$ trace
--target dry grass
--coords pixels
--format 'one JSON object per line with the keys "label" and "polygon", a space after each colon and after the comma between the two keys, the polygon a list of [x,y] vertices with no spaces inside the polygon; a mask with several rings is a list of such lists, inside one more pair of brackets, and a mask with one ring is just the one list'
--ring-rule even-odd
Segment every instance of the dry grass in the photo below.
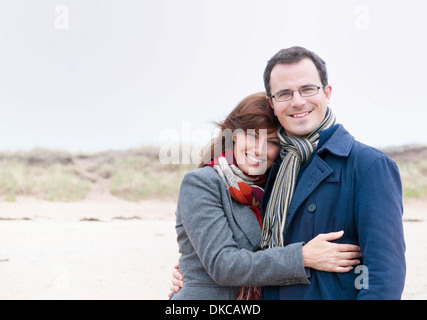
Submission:
{"label": "dry grass", "polygon": [[35,196],[46,200],[55,201],[77,201],[83,199],[88,193],[90,189],[90,184],[76,176],[71,166],[58,164],[58,163],[46,165],[34,164],[29,164],[17,159],[4,159],[0,161],[0,193],[6,201],[14,201],[17,196]]}
{"label": "dry grass", "polygon": [[[71,153],[59,150],[34,149],[30,151],[0,152],[0,198],[5,201],[15,201],[17,196],[30,196],[47,200],[65,202],[84,200],[91,192],[108,192],[119,198],[131,201],[139,201],[147,199],[155,199],[176,200],[179,190],[180,183],[185,173],[195,168],[195,164],[162,164],[159,160],[160,147],[149,146],[136,149],[90,153]],[[400,169],[403,185],[404,198],[427,198],[427,147],[421,146],[403,146],[382,150],[396,161]]]}
{"label": "dry grass", "polygon": [[404,197],[423,198],[427,198],[427,159],[422,159],[413,161],[405,162],[397,162],[401,173],[403,187],[403,191]]}
{"label": "dry grass", "polygon": [[427,147],[420,145],[406,145],[408,146],[395,147],[384,150],[383,151],[387,154],[394,160],[395,160],[399,168],[401,176],[403,188],[403,194],[404,198],[408,198],[427,199]]}
{"label": "dry grass", "polygon": [[131,201],[137,201],[154,198],[167,199],[176,199],[179,189],[180,182],[187,171],[194,169],[196,165],[164,165],[159,160],[159,147],[148,147],[118,151],[109,151],[87,154],[74,154],[64,151],[36,149],[30,151],[0,152],[0,195],[4,201],[15,201],[17,196],[31,196],[51,201],[78,201],[83,199],[92,191],[100,189],[98,185],[107,186],[101,192],[109,192],[117,197]]}
{"label": "dry grass", "polygon": [[158,162],[142,157],[129,157],[131,158],[117,160],[111,168],[111,185],[110,190],[113,195],[131,201],[137,201],[149,198],[165,198],[174,199],[177,197],[180,183],[185,173],[193,168],[193,166],[187,165],[164,165]]}

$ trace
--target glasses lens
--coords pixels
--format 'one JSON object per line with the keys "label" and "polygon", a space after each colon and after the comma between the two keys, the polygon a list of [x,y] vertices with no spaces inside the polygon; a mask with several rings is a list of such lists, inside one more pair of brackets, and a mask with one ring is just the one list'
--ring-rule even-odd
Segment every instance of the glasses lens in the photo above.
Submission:
{"label": "glasses lens", "polygon": [[288,91],[284,91],[286,92],[281,92],[276,94],[275,97],[276,97],[276,101],[281,102],[289,100],[292,98],[292,92]]}
{"label": "glasses lens", "polygon": [[317,94],[319,90],[318,87],[314,86],[312,87],[305,87],[300,89],[301,96],[306,97],[312,96]]}

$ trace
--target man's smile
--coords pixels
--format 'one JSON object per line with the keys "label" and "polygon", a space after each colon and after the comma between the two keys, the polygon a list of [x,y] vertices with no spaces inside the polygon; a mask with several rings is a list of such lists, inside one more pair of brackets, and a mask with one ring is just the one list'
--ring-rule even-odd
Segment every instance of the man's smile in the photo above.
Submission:
{"label": "man's smile", "polygon": [[290,115],[291,117],[299,119],[299,118],[303,118],[310,114],[312,112],[310,111],[307,111],[303,112]]}

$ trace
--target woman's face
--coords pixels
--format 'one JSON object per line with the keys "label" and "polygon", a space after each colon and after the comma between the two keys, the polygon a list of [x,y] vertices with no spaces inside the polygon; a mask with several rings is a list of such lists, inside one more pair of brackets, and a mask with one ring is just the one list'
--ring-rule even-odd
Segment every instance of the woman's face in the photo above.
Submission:
{"label": "woman's face", "polygon": [[245,132],[242,130],[238,130],[237,134],[233,137],[234,143],[234,155],[239,168],[246,174],[251,176],[256,175],[262,175],[271,167],[278,155],[280,150],[280,141],[277,135],[277,131],[268,134],[266,129],[262,129],[258,131],[252,130]]}

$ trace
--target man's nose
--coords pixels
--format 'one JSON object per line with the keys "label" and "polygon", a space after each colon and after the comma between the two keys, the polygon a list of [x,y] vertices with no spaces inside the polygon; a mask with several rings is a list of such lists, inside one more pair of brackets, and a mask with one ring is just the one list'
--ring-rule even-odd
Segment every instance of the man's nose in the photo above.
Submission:
{"label": "man's nose", "polygon": [[291,105],[293,106],[297,106],[305,104],[305,98],[301,96],[301,95],[299,91],[295,91],[291,100]]}

